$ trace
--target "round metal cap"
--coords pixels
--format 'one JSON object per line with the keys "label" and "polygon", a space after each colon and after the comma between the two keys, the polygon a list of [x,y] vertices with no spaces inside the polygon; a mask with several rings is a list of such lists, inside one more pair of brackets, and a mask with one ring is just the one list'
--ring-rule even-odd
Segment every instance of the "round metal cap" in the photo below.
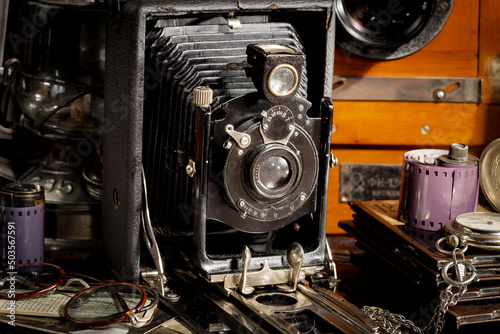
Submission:
{"label": "round metal cap", "polygon": [[42,195],[44,192],[44,188],[39,185],[35,184],[27,183],[13,183],[15,184],[10,184],[3,186],[1,192],[4,194],[8,194],[12,196],[31,196]]}
{"label": "round metal cap", "polygon": [[37,206],[44,203],[45,191],[43,187],[37,184],[27,183],[13,183],[5,185],[1,188],[0,193],[0,205],[11,207],[26,207]]}
{"label": "round metal cap", "polygon": [[479,165],[480,186],[484,195],[489,203],[496,211],[500,212],[500,137],[490,143],[484,150],[481,155]]}
{"label": "round metal cap", "polygon": [[473,157],[468,155],[468,146],[464,144],[460,143],[453,143],[449,145],[449,150],[447,155],[443,155],[438,158],[439,162],[447,164],[458,165],[473,165],[477,164],[477,159]]}
{"label": "round metal cap", "polygon": [[464,144],[460,143],[452,143],[449,147],[449,158],[459,161],[466,161],[468,157],[468,146]]}

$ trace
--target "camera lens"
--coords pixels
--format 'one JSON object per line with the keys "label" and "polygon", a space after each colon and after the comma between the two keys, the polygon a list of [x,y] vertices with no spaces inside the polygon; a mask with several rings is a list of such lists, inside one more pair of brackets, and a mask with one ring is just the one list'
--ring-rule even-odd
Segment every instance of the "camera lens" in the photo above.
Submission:
{"label": "camera lens", "polygon": [[276,190],[285,186],[290,182],[291,176],[290,166],[287,160],[280,156],[272,156],[264,161],[260,167],[259,180],[262,185],[267,188],[271,190]]}
{"label": "camera lens", "polygon": [[249,174],[252,188],[259,196],[268,199],[279,199],[285,197],[296,187],[300,180],[302,168],[301,158],[292,150],[286,146],[277,144],[263,146],[251,159]]}
{"label": "camera lens", "polygon": [[278,96],[286,96],[292,93],[296,87],[298,82],[298,76],[297,72],[294,67],[287,64],[283,64],[274,68],[269,75],[269,79],[268,83],[269,89],[273,95]]}
{"label": "camera lens", "polygon": [[[227,219],[228,224],[240,230],[256,232],[270,231],[283,226],[297,214],[301,214],[316,204],[311,198],[316,188],[319,167],[317,151],[308,133],[296,123],[292,123],[294,127],[293,135],[285,143],[274,141],[264,142],[267,137],[263,129],[265,124],[269,128],[280,124],[274,121],[262,123],[253,123],[249,127],[239,126],[235,131],[244,132],[252,137],[252,143],[248,148],[243,149],[236,145],[231,147],[225,160],[223,175],[224,188],[227,195],[226,199],[231,206],[228,214],[238,213],[246,218],[244,221],[236,219]],[[268,108],[266,114],[274,114],[274,118],[287,118],[294,115],[283,106],[274,106],[279,108]],[[256,224],[246,223],[253,220],[264,222],[267,224]],[[270,118],[264,115],[263,119]],[[260,110],[267,108],[258,108]]]}
{"label": "camera lens", "polygon": [[347,1],[343,0],[338,2],[339,19],[344,28],[354,37],[369,44],[381,44],[385,46],[398,45],[407,41],[420,32],[432,14],[435,1],[409,1],[402,3],[391,1],[368,0],[362,1]]}

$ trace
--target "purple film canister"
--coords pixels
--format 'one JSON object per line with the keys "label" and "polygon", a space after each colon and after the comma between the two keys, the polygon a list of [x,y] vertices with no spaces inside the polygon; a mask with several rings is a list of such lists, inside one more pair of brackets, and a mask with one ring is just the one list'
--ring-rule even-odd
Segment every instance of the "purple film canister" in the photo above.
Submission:
{"label": "purple film canister", "polygon": [[0,191],[0,200],[1,230],[0,247],[2,254],[2,265],[11,269],[16,265],[31,263],[39,263],[44,261],[44,190],[42,186],[31,184],[10,184],[3,187]]}
{"label": "purple film canister", "polygon": [[454,218],[460,214],[477,210],[479,186],[478,159],[469,155],[467,145],[456,143],[450,145],[449,151],[427,149],[410,151],[404,154],[403,172],[399,208],[399,216],[402,221],[413,227],[425,230],[436,231],[440,230],[447,221]]}

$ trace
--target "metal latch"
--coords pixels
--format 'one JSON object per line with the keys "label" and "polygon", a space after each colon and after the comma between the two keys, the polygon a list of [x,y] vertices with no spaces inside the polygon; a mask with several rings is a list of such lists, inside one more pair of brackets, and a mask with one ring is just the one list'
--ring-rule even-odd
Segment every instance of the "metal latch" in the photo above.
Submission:
{"label": "metal latch", "polygon": [[255,286],[277,285],[280,290],[288,292],[294,292],[297,288],[298,281],[305,279],[306,274],[302,269],[302,264],[304,256],[304,252],[302,247],[299,243],[295,242],[289,246],[287,253],[287,259],[292,269],[286,268],[272,271],[266,259],[262,269],[258,271],[250,272],[248,270],[251,260],[251,254],[248,246],[244,246],[242,254],[242,264],[243,268],[241,274],[228,274],[224,279],[224,287],[227,289],[236,289],[245,295],[251,294],[255,290]]}
{"label": "metal latch", "polygon": [[227,18],[227,22],[228,26],[232,29],[241,29],[242,27],[240,20],[236,17],[235,18],[234,13],[231,13],[229,17]]}
{"label": "metal latch", "polygon": [[241,148],[247,148],[251,143],[251,138],[248,134],[234,130],[234,126],[231,124],[225,125],[225,129],[226,133],[230,135],[236,142]]}

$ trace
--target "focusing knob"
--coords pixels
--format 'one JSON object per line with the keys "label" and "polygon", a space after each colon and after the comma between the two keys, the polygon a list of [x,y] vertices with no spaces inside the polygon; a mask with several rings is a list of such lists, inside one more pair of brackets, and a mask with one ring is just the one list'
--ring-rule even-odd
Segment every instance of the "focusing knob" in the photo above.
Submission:
{"label": "focusing knob", "polygon": [[263,136],[264,143],[277,142],[285,144],[285,146],[295,129],[295,125],[294,116],[292,112],[289,108],[282,105],[275,105],[266,111],[262,112],[263,119],[261,125],[261,132]]}
{"label": "focusing knob", "polygon": [[204,86],[198,86],[193,89],[193,102],[196,106],[204,108],[206,108],[212,103],[213,99],[213,92],[211,88]]}

